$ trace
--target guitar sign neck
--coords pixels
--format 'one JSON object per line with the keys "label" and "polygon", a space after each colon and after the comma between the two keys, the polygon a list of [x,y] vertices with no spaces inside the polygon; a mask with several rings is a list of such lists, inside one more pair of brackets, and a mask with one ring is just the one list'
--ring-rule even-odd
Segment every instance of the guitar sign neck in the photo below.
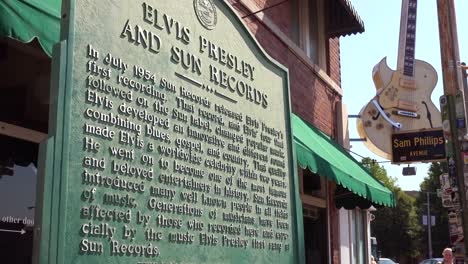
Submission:
{"label": "guitar sign neck", "polygon": [[417,7],[417,0],[403,0],[402,6],[402,10],[400,26],[400,37],[398,57],[398,63],[397,70],[403,70],[403,75],[410,77],[414,77],[415,53],[416,27]]}

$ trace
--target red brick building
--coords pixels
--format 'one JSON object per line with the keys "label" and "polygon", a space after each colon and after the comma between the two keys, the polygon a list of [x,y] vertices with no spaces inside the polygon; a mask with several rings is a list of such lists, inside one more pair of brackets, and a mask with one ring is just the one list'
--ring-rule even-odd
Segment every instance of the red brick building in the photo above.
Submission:
{"label": "red brick building", "polygon": [[[347,116],[345,108],[342,104],[341,70],[340,59],[340,37],[364,32],[364,25],[349,0],[230,0],[230,2],[266,52],[289,69],[290,92],[292,111],[306,122],[329,136],[343,146],[347,147]],[[361,206],[356,202],[360,199],[354,194],[350,195],[348,190],[348,201],[352,204],[349,211],[338,209],[336,198],[342,194],[343,188],[335,181],[317,171],[311,170],[300,164],[298,174],[301,183],[300,192],[304,214],[304,232],[306,263],[369,263],[370,248],[369,241],[369,214],[368,210],[354,209],[359,206],[365,209],[370,206]]]}
{"label": "red brick building", "polygon": [[[338,144],[347,147],[347,116],[342,100],[340,53],[340,37],[364,32],[364,25],[348,0],[228,0],[260,45],[269,55],[289,69],[290,94],[294,125],[310,130],[310,137],[303,140],[313,139],[318,145],[306,144],[305,149],[320,162],[318,167],[310,166],[305,157],[298,157],[299,194],[302,200],[303,216],[304,260],[308,263],[369,263],[369,213],[367,209],[372,205],[392,206],[393,196],[383,187],[365,172],[356,163]],[[26,45],[10,38],[10,32],[0,32],[0,67],[7,77],[0,82],[6,88],[0,93],[5,102],[0,108],[0,140],[10,142],[13,137],[29,142],[20,148],[15,141],[11,148],[18,152],[22,148],[31,156],[26,159],[37,165],[38,150],[36,145],[47,137],[50,99],[49,88],[51,46],[58,37],[59,23],[55,29],[48,28],[45,33],[53,32],[52,36],[36,36],[39,40]],[[333,164],[331,156],[320,156],[324,150],[331,150],[331,155],[339,155],[343,164]],[[56,22],[60,21],[60,11],[51,12],[45,9],[46,17]],[[387,200],[373,195],[374,187],[383,193]],[[30,36],[13,36],[23,41],[31,41]],[[4,167],[0,156],[0,179]],[[36,171],[30,170],[31,177],[35,177]],[[25,75],[34,80],[25,82]],[[51,0],[57,6],[61,0]],[[32,248],[32,243],[20,247]],[[1,137],[9,137],[7,141]],[[351,210],[339,209],[343,207]]]}

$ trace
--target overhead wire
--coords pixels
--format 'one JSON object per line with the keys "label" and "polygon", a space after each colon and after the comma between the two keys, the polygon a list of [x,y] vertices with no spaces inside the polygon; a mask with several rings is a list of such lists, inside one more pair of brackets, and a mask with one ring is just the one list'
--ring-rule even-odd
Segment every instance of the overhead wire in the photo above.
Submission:
{"label": "overhead wire", "polygon": [[[366,157],[359,154],[349,149],[345,148],[343,148],[347,151],[360,157],[361,158],[369,158],[371,157]],[[378,161],[374,159],[370,159],[375,163],[388,163],[392,161]]]}

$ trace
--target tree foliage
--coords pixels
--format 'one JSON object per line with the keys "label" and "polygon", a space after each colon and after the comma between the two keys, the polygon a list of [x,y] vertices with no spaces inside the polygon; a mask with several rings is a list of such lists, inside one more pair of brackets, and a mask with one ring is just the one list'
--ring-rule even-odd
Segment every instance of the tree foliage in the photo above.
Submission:
{"label": "tree foliage", "polygon": [[[446,163],[432,163],[429,169],[428,175],[420,185],[421,191],[421,195],[416,199],[417,212],[419,219],[422,219],[422,215],[427,215],[427,199],[426,192],[429,192],[430,204],[430,214],[435,216],[435,226],[431,226],[431,238],[433,253],[433,257],[439,257],[444,248],[450,245],[448,230],[448,221],[447,208],[442,207],[442,203],[441,198],[437,197],[436,193],[437,189],[440,189],[440,183],[439,176],[443,173],[447,173],[447,168]],[[427,227],[424,225],[421,241],[424,252],[424,256],[428,256],[428,238]]]}
{"label": "tree foliage", "polygon": [[415,204],[415,199],[404,192],[396,184],[396,178],[388,176],[384,167],[379,165],[369,158],[364,158],[361,162],[369,171],[373,176],[379,180],[389,189],[394,193],[397,204],[395,208],[385,207],[379,207],[376,211],[372,212],[376,217],[371,223],[371,235],[376,237],[379,249],[382,257],[390,257],[400,261],[404,259],[416,258],[422,254],[419,240],[421,233],[421,227],[418,221],[418,217]]}

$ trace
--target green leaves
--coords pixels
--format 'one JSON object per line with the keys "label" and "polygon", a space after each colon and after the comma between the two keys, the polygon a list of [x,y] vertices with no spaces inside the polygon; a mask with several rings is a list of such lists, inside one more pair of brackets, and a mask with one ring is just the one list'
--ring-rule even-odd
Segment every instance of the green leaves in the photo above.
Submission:
{"label": "green leaves", "polygon": [[[427,199],[426,192],[429,192],[430,204],[430,213],[435,216],[435,226],[431,226],[433,257],[440,257],[442,250],[450,244],[449,233],[447,209],[442,207],[441,198],[437,197],[436,192],[440,187],[440,183],[439,176],[443,173],[447,173],[447,166],[445,162],[432,163],[429,169],[428,175],[420,185],[421,193],[416,200],[416,203],[418,219],[422,219],[422,215],[427,215]],[[428,239],[427,228],[422,226],[421,225],[422,231],[420,242],[424,257],[428,255]]]}
{"label": "green leaves", "polygon": [[418,215],[416,209],[415,199],[404,192],[396,184],[396,178],[387,175],[385,168],[369,158],[364,158],[361,162],[370,173],[379,180],[394,193],[397,201],[397,206],[394,208],[385,207],[377,208],[377,211],[371,212],[375,215],[375,219],[371,223],[371,236],[377,237],[378,249],[382,256],[394,258],[398,261],[405,259],[417,257],[422,254],[419,241],[421,237],[421,227],[418,220]]}

